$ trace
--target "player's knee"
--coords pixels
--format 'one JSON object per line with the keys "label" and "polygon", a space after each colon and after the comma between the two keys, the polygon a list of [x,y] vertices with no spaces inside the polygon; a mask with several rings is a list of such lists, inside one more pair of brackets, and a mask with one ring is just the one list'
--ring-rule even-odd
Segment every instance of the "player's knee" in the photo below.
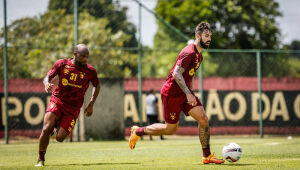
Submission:
{"label": "player's knee", "polygon": [[200,118],[202,119],[197,120],[198,124],[202,127],[207,127],[208,125],[208,118],[205,114]]}
{"label": "player's knee", "polygon": [[208,119],[207,115],[204,115],[202,120],[204,120],[202,121],[206,124],[208,124]]}
{"label": "player's knee", "polygon": [[65,137],[57,135],[56,137],[56,141],[59,142],[63,142],[65,139]]}
{"label": "player's knee", "polygon": [[46,135],[50,135],[53,130],[54,129],[49,126],[47,125],[43,127],[42,132],[42,133]]}

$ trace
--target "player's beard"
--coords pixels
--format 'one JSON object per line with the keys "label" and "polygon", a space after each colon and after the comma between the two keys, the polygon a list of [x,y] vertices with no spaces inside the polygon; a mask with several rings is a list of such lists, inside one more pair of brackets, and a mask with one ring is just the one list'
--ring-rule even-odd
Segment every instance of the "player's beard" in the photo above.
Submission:
{"label": "player's beard", "polygon": [[210,46],[205,44],[208,42],[204,43],[202,40],[202,38],[200,38],[200,46],[205,49],[206,49]]}
{"label": "player's beard", "polygon": [[85,66],[87,64],[85,63],[80,62],[80,60],[79,59],[75,59],[75,61],[76,65],[81,66]]}

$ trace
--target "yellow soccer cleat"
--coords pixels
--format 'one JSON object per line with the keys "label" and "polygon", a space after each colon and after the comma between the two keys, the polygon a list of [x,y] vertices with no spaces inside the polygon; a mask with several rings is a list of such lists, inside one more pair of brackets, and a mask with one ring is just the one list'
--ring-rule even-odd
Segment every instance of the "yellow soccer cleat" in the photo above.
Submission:
{"label": "yellow soccer cleat", "polygon": [[131,135],[129,139],[129,146],[131,149],[132,151],[135,147],[136,143],[140,137],[141,136],[139,136],[135,133],[136,131],[139,127],[137,126],[133,126],[131,129]]}
{"label": "yellow soccer cleat", "polygon": [[44,160],[40,160],[40,158],[35,165],[35,167],[40,167],[44,166]]}
{"label": "yellow soccer cleat", "polygon": [[214,152],[213,154],[211,154],[207,157],[203,157],[202,160],[203,163],[206,164],[213,163],[217,164],[221,164],[225,162],[224,161],[223,159],[218,159],[214,156]]}

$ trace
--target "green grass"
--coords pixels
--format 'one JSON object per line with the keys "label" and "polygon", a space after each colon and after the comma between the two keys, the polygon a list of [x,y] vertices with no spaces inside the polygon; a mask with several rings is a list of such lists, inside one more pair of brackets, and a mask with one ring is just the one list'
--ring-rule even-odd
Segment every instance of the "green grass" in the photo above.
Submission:
{"label": "green grass", "polygon": [[[149,141],[147,137],[142,141],[138,142],[134,151],[129,150],[127,141],[110,141],[71,143],[59,143],[52,141],[49,146],[46,156],[46,166],[40,169],[189,169],[255,169],[290,169],[300,169],[300,137],[295,137],[291,140],[288,140],[287,137],[268,137],[261,139],[256,136],[249,137],[241,136],[235,136],[231,137],[225,136],[211,137],[211,147],[218,157],[222,157],[221,149],[226,143],[233,142],[239,143],[243,150],[243,154],[241,158],[238,162],[234,163],[225,162],[225,164],[219,165],[212,164],[204,165],[201,163],[202,151],[197,137],[167,137],[167,140],[161,141],[156,137],[154,141]],[[0,144],[0,169],[37,169],[33,166],[37,159],[38,141],[32,143],[10,144],[8,145]]]}

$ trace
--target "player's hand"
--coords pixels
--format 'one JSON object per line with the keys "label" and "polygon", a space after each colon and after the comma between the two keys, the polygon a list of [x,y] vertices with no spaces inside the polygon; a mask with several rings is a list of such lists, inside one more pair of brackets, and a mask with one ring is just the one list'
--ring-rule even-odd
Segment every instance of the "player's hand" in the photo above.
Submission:
{"label": "player's hand", "polygon": [[186,97],[187,95],[187,103],[192,106],[196,106],[197,104],[197,102],[195,96],[191,94],[187,94]]}
{"label": "player's hand", "polygon": [[85,110],[84,114],[88,117],[92,115],[93,111],[93,105],[94,104],[90,103]]}
{"label": "player's hand", "polygon": [[54,85],[55,84],[49,83],[45,85],[45,91],[48,93],[52,92],[52,90],[54,86]]}

